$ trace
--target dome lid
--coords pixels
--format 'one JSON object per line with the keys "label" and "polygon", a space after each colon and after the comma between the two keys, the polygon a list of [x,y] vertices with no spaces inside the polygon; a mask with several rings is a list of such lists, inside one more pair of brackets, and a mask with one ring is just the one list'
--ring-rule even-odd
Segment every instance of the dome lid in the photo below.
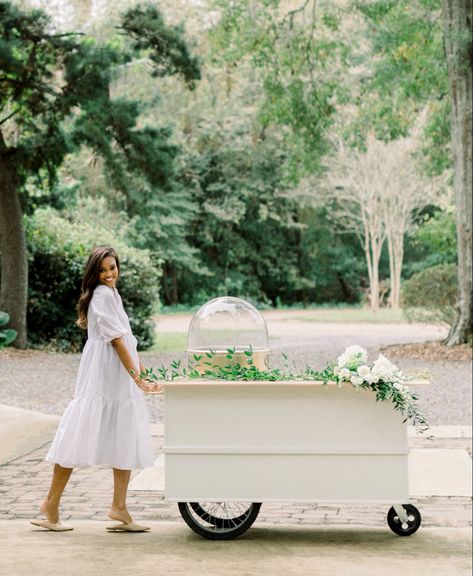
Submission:
{"label": "dome lid", "polygon": [[252,305],[244,300],[233,297],[219,297],[209,301],[199,308],[191,320],[188,336],[188,351],[208,351],[221,352],[233,347],[236,351],[248,350],[252,347],[255,351],[268,349],[268,334],[266,322],[260,312]]}

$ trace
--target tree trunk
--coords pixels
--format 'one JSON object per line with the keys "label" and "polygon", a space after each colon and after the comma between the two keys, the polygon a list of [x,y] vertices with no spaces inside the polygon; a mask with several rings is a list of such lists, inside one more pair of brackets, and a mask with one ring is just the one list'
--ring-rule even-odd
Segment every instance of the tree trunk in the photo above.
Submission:
{"label": "tree trunk", "polygon": [[371,287],[371,310],[376,313],[379,309],[379,275],[378,262],[373,258],[373,279]]}
{"label": "tree trunk", "polygon": [[371,259],[370,290],[371,310],[376,313],[379,309],[380,299],[379,272],[379,263],[382,244],[380,245],[378,239],[372,238],[370,243],[371,245]]}
{"label": "tree trunk", "polygon": [[403,262],[404,248],[403,246],[404,242],[404,234],[397,234],[393,235],[392,233],[388,235],[388,247],[390,266],[390,291],[389,304],[391,308],[399,308],[400,304],[400,297],[401,275]]}
{"label": "tree trunk", "polygon": [[389,305],[390,307],[394,307],[395,294],[394,277],[395,279],[394,258],[394,252],[392,236],[388,232],[387,237],[387,242],[389,259],[390,275]]}
{"label": "tree trunk", "polygon": [[370,304],[372,312],[377,312],[379,309],[380,296],[379,281],[379,263],[382,246],[384,242],[384,238],[380,240],[368,231],[367,232],[365,227],[365,236],[363,241],[363,245],[368,272],[370,293]]}
{"label": "tree trunk", "polygon": [[472,198],[473,194],[472,171],[472,54],[471,48],[472,0],[443,0],[443,11],[444,39],[448,68],[450,93],[452,103],[451,128],[454,167],[454,184],[456,207],[458,254],[458,272],[459,288],[457,317],[446,340],[447,345],[454,345],[466,342],[472,337]]}
{"label": "tree trunk", "polygon": [[22,211],[18,191],[19,182],[12,159],[8,154],[7,148],[0,131],[0,252],[1,274],[0,299],[0,310],[7,312],[10,316],[9,327],[15,329],[18,335],[12,346],[22,349],[26,348],[27,342],[26,316],[28,277],[26,244],[22,218]]}
{"label": "tree trunk", "polygon": [[400,304],[400,292],[401,278],[403,259],[403,247],[395,246],[394,259],[395,259],[394,270],[394,289],[392,302],[391,304],[392,308],[399,308]]}

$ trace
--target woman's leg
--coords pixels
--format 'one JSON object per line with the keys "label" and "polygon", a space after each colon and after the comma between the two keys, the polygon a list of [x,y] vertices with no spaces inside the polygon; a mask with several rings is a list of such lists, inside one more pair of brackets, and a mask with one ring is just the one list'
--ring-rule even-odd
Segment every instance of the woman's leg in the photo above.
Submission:
{"label": "woman's leg", "polygon": [[124,470],[113,468],[114,484],[114,489],[113,502],[109,513],[109,517],[115,520],[128,524],[132,522],[132,518],[127,509],[126,502],[127,490],[131,474],[131,470]]}
{"label": "woman's leg", "polygon": [[73,470],[72,468],[65,468],[55,463],[54,468],[53,476],[48,494],[44,501],[42,503],[40,507],[41,512],[45,515],[48,521],[55,523],[59,522],[59,505],[61,497]]}

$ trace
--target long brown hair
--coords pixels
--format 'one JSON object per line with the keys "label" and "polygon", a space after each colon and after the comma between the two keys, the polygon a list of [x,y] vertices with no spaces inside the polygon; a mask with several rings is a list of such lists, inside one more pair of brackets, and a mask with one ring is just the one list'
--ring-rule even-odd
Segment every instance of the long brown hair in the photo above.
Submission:
{"label": "long brown hair", "polygon": [[78,315],[76,323],[80,328],[87,329],[87,314],[90,302],[92,298],[95,289],[99,283],[100,268],[104,259],[108,257],[115,258],[118,271],[120,274],[120,265],[118,256],[115,250],[109,246],[98,246],[93,249],[86,264],[82,284],[81,294],[76,307]]}

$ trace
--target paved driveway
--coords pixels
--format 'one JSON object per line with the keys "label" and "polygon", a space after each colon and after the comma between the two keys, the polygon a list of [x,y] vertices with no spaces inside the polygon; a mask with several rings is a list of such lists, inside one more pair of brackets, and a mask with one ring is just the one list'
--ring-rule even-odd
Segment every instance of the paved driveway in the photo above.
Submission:
{"label": "paved driveway", "polygon": [[[270,340],[272,367],[280,367],[285,363],[281,353],[286,353],[297,370],[303,370],[307,364],[320,369],[328,362],[336,358],[349,345],[357,344],[366,348],[374,360],[382,348],[390,345],[444,339],[447,330],[436,325],[420,324],[320,323],[308,320],[311,314],[303,310],[290,311],[273,311],[265,312]],[[22,353],[0,354],[0,403],[47,413],[61,415],[73,395],[74,385],[80,358],[79,354],[52,353],[41,351],[27,351]],[[472,383],[471,361],[428,361],[401,358],[394,360],[402,369],[414,373],[427,369],[432,372],[432,385],[415,391],[420,395],[422,407],[431,425],[471,425]],[[191,317],[187,314],[159,316],[156,330],[162,333],[177,332],[187,333]],[[187,360],[184,352],[162,354],[146,352],[142,354],[146,365],[156,367],[176,359]],[[147,398],[152,422],[162,421],[162,404],[159,398]]]}

